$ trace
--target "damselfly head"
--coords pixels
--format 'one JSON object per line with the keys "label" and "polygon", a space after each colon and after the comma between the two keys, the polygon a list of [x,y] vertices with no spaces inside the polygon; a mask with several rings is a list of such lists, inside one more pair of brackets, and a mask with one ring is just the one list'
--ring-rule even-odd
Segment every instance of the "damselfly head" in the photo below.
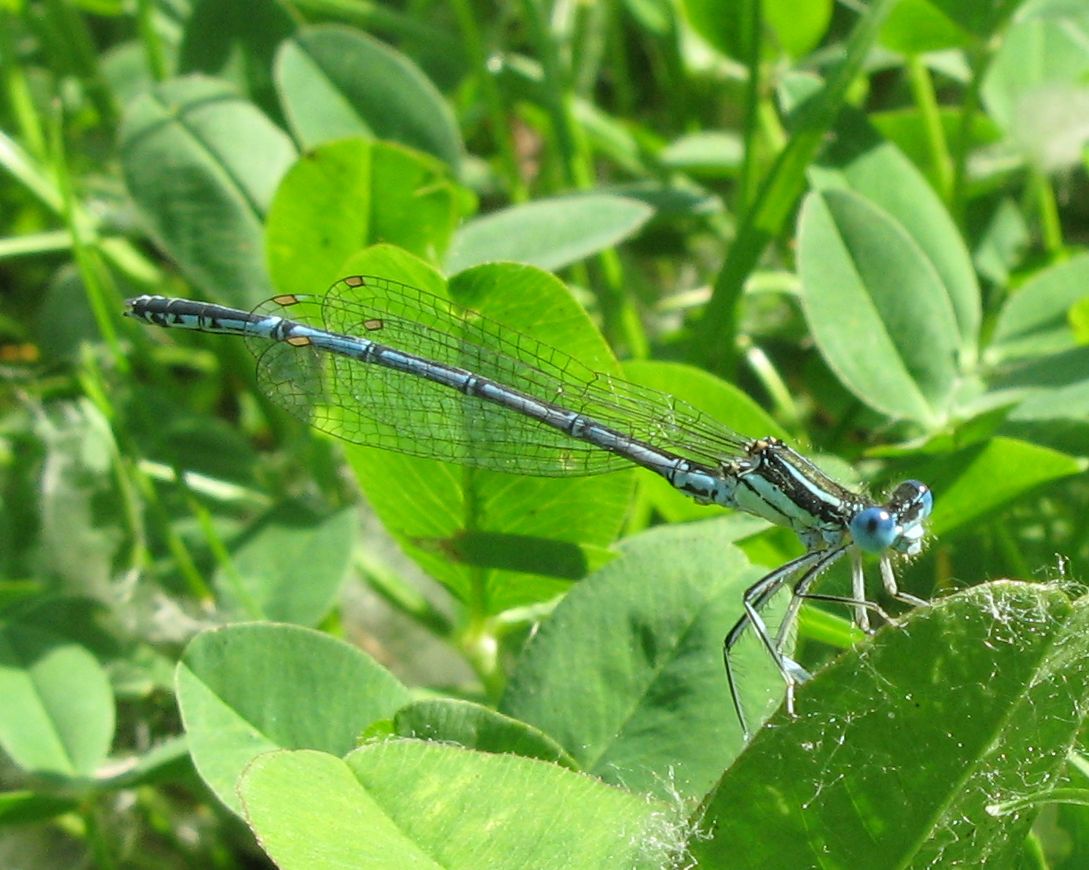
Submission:
{"label": "damselfly head", "polygon": [[933,510],[933,497],[929,486],[911,479],[898,485],[885,505],[867,507],[857,513],[850,521],[850,531],[855,544],[866,552],[881,553],[891,549],[909,556],[918,554],[922,548],[922,540],[925,534],[925,521]]}

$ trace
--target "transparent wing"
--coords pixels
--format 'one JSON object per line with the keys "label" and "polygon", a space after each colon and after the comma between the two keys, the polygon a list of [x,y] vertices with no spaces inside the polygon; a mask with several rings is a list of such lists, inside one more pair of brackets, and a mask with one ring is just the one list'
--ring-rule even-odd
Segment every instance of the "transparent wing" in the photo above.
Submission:
{"label": "transparent wing", "polygon": [[[594,371],[561,350],[424,291],[388,279],[371,277],[341,279],[323,296],[278,297],[259,306],[256,313],[273,314],[336,334],[362,337],[418,357],[468,371],[517,391],[576,412],[647,443],[709,465],[743,452],[747,440],[670,395]],[[464,394],[419,376],[319,350],[251,337],[247,340],[258,361],[258,381],[263,391],[280,406],[312,425],[348,441],[414,455],[521,474],[545,476],[588,475],[614,470],[629,464],[625,458],[576,439],[500,405]]]}

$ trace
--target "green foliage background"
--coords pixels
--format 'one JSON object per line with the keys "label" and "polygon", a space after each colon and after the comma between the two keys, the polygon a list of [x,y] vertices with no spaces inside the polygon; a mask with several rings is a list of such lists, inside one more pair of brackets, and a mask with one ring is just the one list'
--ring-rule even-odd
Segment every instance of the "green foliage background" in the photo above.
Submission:
{"label": "green foliage background", "polygon": [[[1089,859],[1089,765],[1083,755],[1089,633],[1081,585],[1089,563],[1089,273],[1088,226],[1089,11],[1063,0],[877,0],[851,6],[824,0],[612,0],[600,3],[461,0],[8,0],[0,4],[0,821],[0,863],[33,866],[525,867],[1085,866]],[[834,605],[804,607],[794,653],[817,676],[798,691],[796,718],[780,710],[783,683],[751,636],[739,649],[745,704],[765,726],[745,744],[722,675],[721,644],[748,585],[801,550],[784,530],[694,504],[642,471],[568,479],[517,477],[344,444],[306,428],[259,391],[243,341],[149,328],[121,318],[123,298],[157,292],[248,308],[276,293],[315,293],[351,273],[379,274],[447,297],[606,371],[681,397],[745,435],[787,438],[847,484],[880,493],[902,478],[926,480],[937,497],[927,552],[898,570],[905,589],[934,601],[865,638]],[[821,589],[845,592],[846,571],[831,573]]]}

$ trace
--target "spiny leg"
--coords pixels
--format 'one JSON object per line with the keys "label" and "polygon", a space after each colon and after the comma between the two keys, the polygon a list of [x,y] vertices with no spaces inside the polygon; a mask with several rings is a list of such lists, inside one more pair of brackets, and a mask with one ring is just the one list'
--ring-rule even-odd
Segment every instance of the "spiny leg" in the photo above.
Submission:
{"label": "spiny leg", "polygon": [[808,586],[822,571],[843,554],[844,548],[825,551],[811,551],[766,575],[747,589],[743,596],[744,614],[723,639],[723,656],[728,684],[734,707],[746,741],[751,735],[741,703],[740,693],[731,663],[731,651],[749,624],[773,660],[787,686],[788,709],[793,713],[793,686],[807,678],[808,674],[800,665],[782,654],[777,642],[773,640],[759,612],[776,592],[792,577],[805,571],[797,586]]}
{"label": "spiny leg", "polygon": [[[837,604],[853,608],[856,612],[860,609],[867,613],[871,611],[877,614],[883,620],[887,622],[890,618],[886,611],[876,602],[853,597],[822,593],[809,593],[800,581],[795,587],[792,598],[775,639],[776,646],[781,649],[784,645],[791,622],[796,619],[798,610],[805,601],[817,601]],[[869,635],[873,633],[867,621],[867,625],[858,627]],[[814,576],[805,586],[811,585]]]}
{"label": "spiny leg", "polygon": [[[876,612],[885,622],[890,621],[890,617],[879,604],[866,599],[862,570],[861,554],[852,550],[853,597],[808,592],[809,588],[835,559],[830,559],[815,566],[804,574],[794,585],[792,597],[775,638],[775,648],[781,650],[791,625],[796,618],[801,604],[805,601],[824,601],[851,606],[855,609],[856,625],[868,634],[872,634],[868,618],[868,611]],[[888,555],[881,559],[882,576],[886,592],[896,600],[916,606],[929,604],[924,600],[900,591],[897,586]],[[793,697],[795,683],[804,681],[805,677],[792,683],[788,680],[786,701],[787,711],[793,714]],[[808,676],[805,670],[788,658],[783,656],[784,663],[791,665],[801,674]]]}
{"label": "spiny leg", "polygon": [[[865,579],[863,569],[861,553],[855,548],[851,554],[852,592],[854,598],[860,602],[865,600]],[[855,623],[861,630],[869,634],[871,630],[869,620],[868,609],[856,605],[854,613]]]}
{"label": "spiny leg", "polygon": [[896,600],[914,607],[928,605],[930,602],[900,590],[891,565],[891,558],[886,554],[881,557],[880,568],[883,584],[888,595]]}

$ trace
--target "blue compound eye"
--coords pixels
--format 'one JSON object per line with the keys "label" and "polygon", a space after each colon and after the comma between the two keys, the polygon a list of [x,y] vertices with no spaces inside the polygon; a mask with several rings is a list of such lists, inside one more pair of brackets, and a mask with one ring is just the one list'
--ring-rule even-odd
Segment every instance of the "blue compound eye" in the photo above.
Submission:
{"label": "blue compound eye", "polygon": [[899,524],[889,511],[880,507],[872,507],[862,510],[850,520],[850,532],[855,543],[863,550],[873,553],[881,553],[888,549],[899,535],[900,529]]}
{"label": "blue compound eye", "polygon": [[927,485],[919,481],[914,480],[910,480],[905,483],[916,488],[916,500],[920,506],[920,511],[919,518],[922,519],[929,517],[932,512],[934,503],[932,491]]}

